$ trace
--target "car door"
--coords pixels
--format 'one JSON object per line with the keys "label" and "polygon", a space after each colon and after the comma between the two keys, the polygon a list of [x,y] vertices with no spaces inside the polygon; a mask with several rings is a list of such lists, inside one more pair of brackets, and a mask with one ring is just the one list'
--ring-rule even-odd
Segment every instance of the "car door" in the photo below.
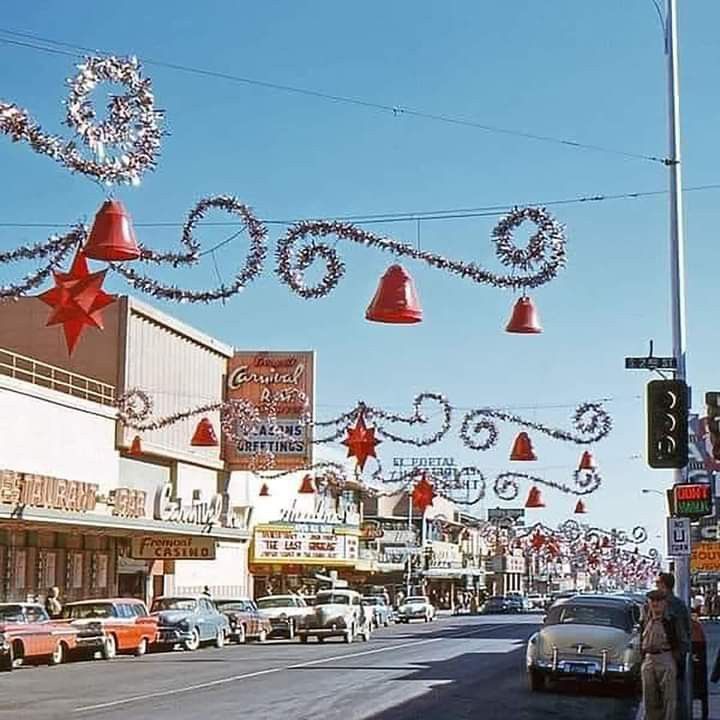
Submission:
{"label": "car door", "polygon": [[200,635],[202,640],[211,640],[215,638],[217,631],[217,627],[218,623],[212,611],[211,603],[205,598],[198,599],[198,624],[200,628]]}
{"label": "car door", "polygon": [[48,649],[49,645],[50,635],[48,629],[43,626],[43,613],[40,612],[41,608],[33,605],[29,605],[24,608],[24,621],[23,626],[25,655],[28,657],[49,654],[53,651]]}

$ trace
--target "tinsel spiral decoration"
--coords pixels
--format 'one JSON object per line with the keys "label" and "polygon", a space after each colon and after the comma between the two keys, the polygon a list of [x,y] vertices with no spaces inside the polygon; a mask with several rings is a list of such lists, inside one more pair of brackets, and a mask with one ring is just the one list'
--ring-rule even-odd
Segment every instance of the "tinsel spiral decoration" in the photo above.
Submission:
{"label": "tinsel spiral decoration", "polygon": [[[88,57],[78,67],[78,74],[69,81],[66,123],[95,156],[92,160],[85,157],[75,142],[45,133],[39,125],[33,121],[27,111],[12,103],[0,101],[0,132],[15,142],[25,142],[37,153],[47,156],[71,170],[93,178],[105,184],[126,183],[136,185],[146,171],[155,168],[160,147],[162,134],[159,126],[163,113],[155,108],[155,103],[151,80],[142,76],[138,58]],[[112,97],[107,108],[107,119],[98,123],[96,113],[90,101],[90,95],[102,81],[124,85],[128,89],[125,95]],[[107,144],[116,147],[120,153],[116,156],[108,156],[105,151]]]}

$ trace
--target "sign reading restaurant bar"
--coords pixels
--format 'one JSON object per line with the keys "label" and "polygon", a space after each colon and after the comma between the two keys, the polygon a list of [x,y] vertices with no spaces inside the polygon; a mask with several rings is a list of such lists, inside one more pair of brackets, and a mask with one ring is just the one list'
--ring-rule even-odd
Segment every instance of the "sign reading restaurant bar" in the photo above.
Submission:
{"label": "sign reading restaurant bar", "polygon": [[97,502],[98,484],[69,480],[31,473],[22,473],[11,470],[0,470],[0,504],[45,508],[77,512],[90,512],[95,509]]}
{"label": "sign reading restaurant bar", "polygon": [[354,528],[336,527],[325,525],[285,525],[279,523],[255,526],[253,552],[253,563],[288,563],[300,565],[355,565],[358,559],[358,530]]}
{"label": "sign reading restaurant bar", "polygon": [[312,431],[310,426],[303,424],[302,420],[308,411],[312,413],[314,405],[314,351],[285,352],[259,351],[255,352],[237,352],[229,362],[227,384],[227,400],[247,400],[260,410],[261,421],[267,421],[267,403],[274,401],[280,434],[273,434],[274,427],[271,423],[261,422],[257,432],[236,445],[228,442],[224,443],[224,457],[231,470],[253,470],[252,460],[256,454],[265,451],[273,453],[275,460],[274,469],[290,469],[312,465]]}
{"label": "sign reading restaurant bar", "polygon": [[211,538],[191,536],[187,537],[144,536],[132,538],[131,547],[131,558],[153,560],[159,559],[188,560],[210,560],[215,559],[215,540]]}

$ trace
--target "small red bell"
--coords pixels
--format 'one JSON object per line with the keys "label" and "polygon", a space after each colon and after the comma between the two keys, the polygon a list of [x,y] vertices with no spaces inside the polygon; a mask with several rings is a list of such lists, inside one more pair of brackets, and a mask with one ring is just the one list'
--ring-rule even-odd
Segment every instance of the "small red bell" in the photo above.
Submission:
{"label": "small red bell", "polygon": [[133,439],[130,447],[128,453],[133,456],[139,456],[143,454],[140,436],[136,435]]}
{"label": "small red bell", "polygon": [[541,508],[546,507],[541,495],[541,491],[535,486],[532,486],[530,490],[525,504],[525,508]]}
{"label": "small red bell", "polygon": [[592,453],[586,450],[582,454],[579,464],[578,469],[580,471],[584,471],[593,470],[597,468],[597,463]]}
{"label": "small red bell", "polygon": [[89,258],[104,261],[124,261],[138,259],[140,253],[130,217],[121,202],[117,200],[106,200],[96,215],[88,240],[83,249],[84,254]]}
{"label": "small red bell", "polygon": [[203,417],[199,422],[196,428],[190,443],[192,446],[207,447],[213,447],[218,445],[219,443],[212,424],[207,417]]}
{"label": "small red bell", "polygon": [[515,461],[535,461],[537,458],[534,452],[529,435],[523,431],[518,434],[514,441],[510,456],[510,460]]}
{"label": "small red bell", "polygon": [[531,334],[537,334],[542,332],[542,327],[540,324],[537,311],[531,298],[527,296],[522,296],[516,302],[513,308],[511,317],[505,329],[508,333]]}
{"label": "small red bell", "polygon": [[582,499],[579,499],[576,504],[574,511],[575,514],[586,514],[587,512],[586,506]]}
{"label": "small red bell", "polygon": [[265,483],[263,483],[259,491],[259,496],[262,497],[266,497],[270,495],[268,485]]}
{"label": "small red bell", "polygon": [[313,494],[315,491],[313,485],[312,476],[308,474],[303,477],[301,485],[298,491],[299,494]]}
{"label": "small red bell", "polygon": [[366,319],[371,321],[395,324],[408,324],[420,322],[422,318],[422,310],[417,292],[412,277],[401,265],[392,265],[384,274],[380,280],[377,290],[366,312]]}

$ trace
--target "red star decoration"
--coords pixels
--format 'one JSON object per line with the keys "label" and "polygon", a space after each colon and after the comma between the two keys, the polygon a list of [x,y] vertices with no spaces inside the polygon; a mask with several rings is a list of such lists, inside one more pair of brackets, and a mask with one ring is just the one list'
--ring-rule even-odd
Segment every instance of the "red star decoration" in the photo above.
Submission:
{"label": "red star decoration", "polygon": [[367,428],[362,411],[358,416],[356,424],[354,428],[351,427],[347,428],[347,438],[341,442],[348,448],[347,457],[355,457],[361,472],[363,470],[366,462],[369,457],[377,458],[375,446],[383,442],[375,437],[375,428]]}
{"label": "red star decoration", "polygon": [[55,286],[37,297],[54,309],[45,325],[50,326],[62,323],[69,354],[72,353],[86,325],[103,329],[101,310],[115,301],[115,297],[103,291],[102,286],[107,270],[94,273],[89,272],[87,261],[82,251],[78,250],[68,273],[54,272]]}
{"label": "red star decoration", "polygon": [[432,484],[428,481],[426,476],[423,475],[414,488],[412,494],[412,501],[415,508],[417,508],[420,513],[424,513],[427,507],[433,505],[433,500],[436,495]]}
{"label": "red star decoration", "polygon": [[543,547],[546,541],[545,537],[541,533],[537,532],[532,536],[531,543],[532,548],[537,552]]}

